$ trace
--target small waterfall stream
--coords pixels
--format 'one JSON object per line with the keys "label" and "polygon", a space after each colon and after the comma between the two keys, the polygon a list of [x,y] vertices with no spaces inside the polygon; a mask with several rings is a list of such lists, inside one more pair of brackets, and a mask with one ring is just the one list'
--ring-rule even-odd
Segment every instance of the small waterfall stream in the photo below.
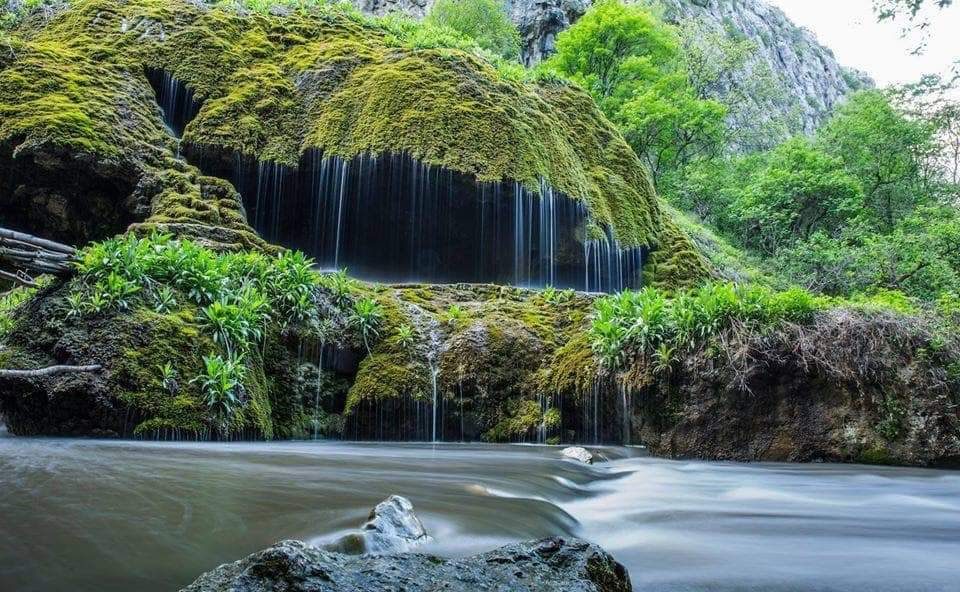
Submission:
{"label": "small waterfall stream", "polygon": [[179,157],[179,139],[183,136],[186,126],[199,112],[201,105],[194,97],[194,92],[187,86],[172,76],[168,71],[150,68],[146,70],[146,75],[156,93],[157,101],[163,112],[164,121],[170,132],[178,141],[178,159]]}

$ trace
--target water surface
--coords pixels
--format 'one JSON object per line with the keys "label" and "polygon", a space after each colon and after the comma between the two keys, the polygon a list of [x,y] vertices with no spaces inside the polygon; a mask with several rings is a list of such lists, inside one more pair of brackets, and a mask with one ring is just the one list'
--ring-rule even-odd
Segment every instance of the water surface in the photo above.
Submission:
{"label": "water surface", "polygon": [[0,443],[0,591],[171,591],[187,584],[202,572],[289,537],[321,542],[362,522],[371,507],[393,492],[410,498],[435,541],[426,550],[445,555],[471,554],[513,541],[557,534],[577,535],[600,543],[628,567],[637,590],[678,591],[956,591],[960,580],[960,472],[822,465],[750,465],[667,461],[648,458],[637,449],[603,449],[611,461],[592,467],[561,459],[558,448],[523,446],[305,443],[197,444],[1,438]]}

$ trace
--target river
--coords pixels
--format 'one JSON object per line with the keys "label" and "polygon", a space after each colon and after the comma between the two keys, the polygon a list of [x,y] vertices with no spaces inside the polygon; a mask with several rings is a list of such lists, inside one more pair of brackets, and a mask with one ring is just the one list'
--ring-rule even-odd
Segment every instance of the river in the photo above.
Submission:
{"label": "river", "polygon": [[602,448],[609,461],[592,467],[561,459],[558,448],[526,446],[311,443],[216,444],[155,443],[11,438],[0,433],[0,591],[169,592],[189,583],[200,573],[289,537],[321,542],[363,522],[371,507],[393,492],[409,497],[435,541],[423,550],[445,555],[470,554],[514,541],[556,534],[577,535],[601,544],[628,567],[637,591],[954,591],[960,589],[960,472],[830,465],[740,464],[666,461],[647,457],[637,448]]}

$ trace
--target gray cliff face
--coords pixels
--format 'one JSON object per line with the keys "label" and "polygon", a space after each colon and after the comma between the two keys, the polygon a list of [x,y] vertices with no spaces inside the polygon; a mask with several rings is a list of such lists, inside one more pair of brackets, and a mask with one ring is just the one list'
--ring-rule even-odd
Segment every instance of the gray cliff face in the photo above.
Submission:
{"label": "gray cliff face", "polygon": [[[759,107],[775,116],[787,117],[791,122],[790,131],[811,133],[824,122],[837,104],[848,94],[857,89],[872,86],[873,82],[865,74],[840,66],[830,49],[820,44],[811,32],[794,24],[781,10],[761,0],[659,0],[666,8],[666,17],[673,22],[693,18],[736,36],[742,35],[757,45],[757,52],[742,77],[759,68],[768,67],[784,88],[782,95]],[[738,80],[734,79],[731,83],[736,87]]]}
{"label": "gray cliff face", "polygon": [[[874,84],[864,74],[842,67],[829,49],[821,45],[812,33],[791,22],[782,11],[759,0],[658,0],[664,6],[666,18],[674,22],[692,18],[699,20],[709,27],[726,31],[729,35],[744,36],[757,44],[757,54],[741,75],[741,80],[732,79],[728,84],[735,92],[739,83],[760,69],[769,68],[782,88],[777,96],[760,99],[749,112],[769,121],[778,120],[786,124],[786,131],[811,133],[819,127],[837,104],[850,92]],[[506,7],[520,31],[523,44],[523,61],[528,65],[536,64],[554,51],[556,36],[583,15],[593,0],[505,0]],[[435,0],[353,0],[357,7],[368,13],[380,15],[396,11],[421,19],[428,11]],[[647,4],[651,0],[627,0]],[[745,119],[756,119],[753,115],[744,115]]]}

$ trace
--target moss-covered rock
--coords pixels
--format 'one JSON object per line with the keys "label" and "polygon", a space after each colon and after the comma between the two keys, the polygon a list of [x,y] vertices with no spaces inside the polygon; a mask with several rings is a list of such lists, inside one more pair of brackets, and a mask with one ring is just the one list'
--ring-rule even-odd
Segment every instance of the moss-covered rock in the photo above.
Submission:
{"label": "moss-covered rock", "polygon": [[[348,435],[361,438],[432,438],[434,383],[436,387],[438,439],[456,440],[524,441],[560,437],[560,403],[565,404],[573,417],[584,404],[599,371],[585,336],[593,297],[572,292],[543,292],[488,285],[456,285],[452,286],[406,286],[381,289],[377,297],[386,311],[379,341],[373,345],[373,352],[362,364],[347,399]],[[416,341],[413,345],[401,346],[396,337],[399,325],[413,327]],[[568,437],[577,438],[576,427]]]}
{"label": "moss-covered rock", "polygon": [[[45,174],[12,176],[5,199],[42,204],[56,212],[58,199],[66,203],[61,220],[88,220],[67,237],[79,242],[108,235],[135,221],[228,247],[264,247],[245,226],[234,195],[173,157],[176,143],[165,128],[147,73],[163,71],[190,87],[201,107],[183,137],[186,153],[251,158],[295,167],[308,150],[347,158],[363,153],[406,153],[423,162],[474,175],[479,181],[519,181],[538,191],[543,180],[567,197],[585,202],[594,220],[611,227],[622,245],[657,248],[651,278],[658,283],[689,282],[707,273],[683,234],[663,214],[645,168],[584,91],[559,81],[523,82],[504,75],[479,55],[458,49],[416,49],[405,44],[393,28],[340,7],[323,6],[282,15],[243,12],[231,7],[176,0],[79,0],[47,21],[36,15],[6,37],[13,56],[0,62],[0,168],[30,161]],[[49,217],[23,216],[22,228],[33,231],[50,226]],[[63,174],[81,167],[92,180],[86,183],[69,182]],[[71,204],[84,204],[84,195],[98,196],[89,215]],[[78,190],[99,183],[99,193]],[[93,216],[102,222],[97,228],[89,228]]]}

